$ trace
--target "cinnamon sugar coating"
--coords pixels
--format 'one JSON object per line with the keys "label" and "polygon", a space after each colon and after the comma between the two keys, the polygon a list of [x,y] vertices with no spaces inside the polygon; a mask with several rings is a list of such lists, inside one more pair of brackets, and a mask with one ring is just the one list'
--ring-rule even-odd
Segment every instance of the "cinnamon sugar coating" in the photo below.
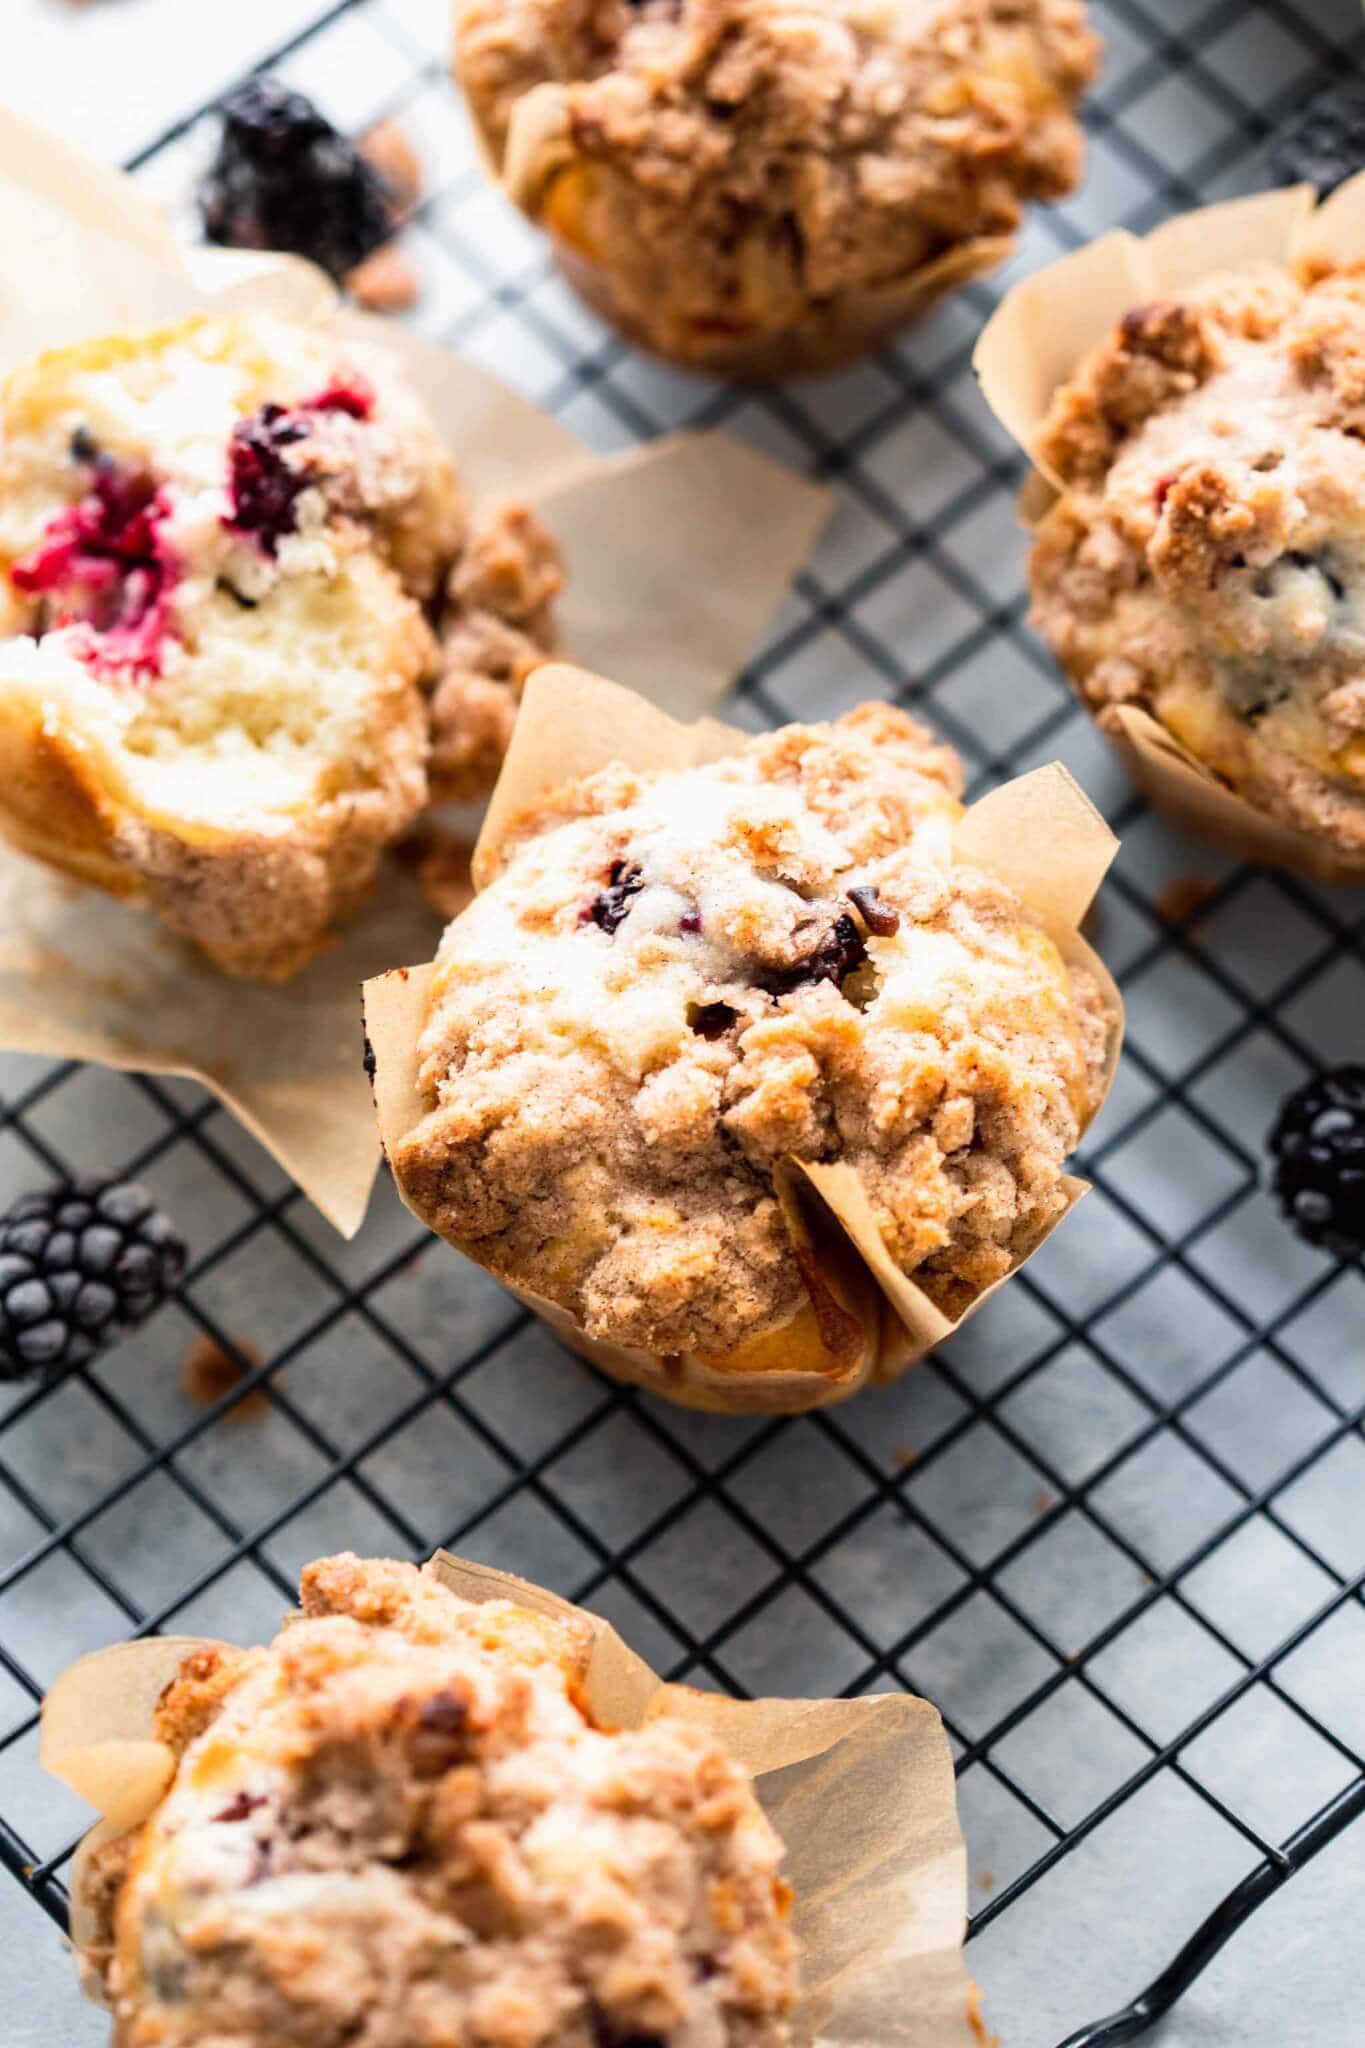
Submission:
{"label": "cinnamon sugar coating", "polygon": [[192,1660],[163,1696],[157,1728],[179,1759],[169,1791],[140,1831],[91,1860],[87,1894],[104,1919],[103,1958],[119,2048],[344,2048],[583,2048],[648,2040],[662,2048],[784,2048],[796,1969],[777,1867],[782,1850],[743,1772],[697,1727],[662,1717],[631,1733],[595,1728],[576,1699],[584,1646],[576,1629],[500,1601],[473,1607],[412,1566],[340,1556],[310,1566],[302,1576],[302,1615],[266,1649]]}
{"label": "cinnamon sugar coating", "polygon": [[641,0],[466,0],[457,32],[457,71],[494,162],[503,167],[516,104],[532,87],[557,84],[565,95],[554,155],[519,194],[571,253],[596,268],[612,314],[628,332],[667,355],[703,366],[745,344],[809,332],[817,355],[838,349],[840,333],[829,311],[900,281],[949,252],[1013,232],[1026,200],[1060,196],[1077,182],[1082,147],[1074,103],[1097,69],[1098,47],[1079,0]]}
{"label": "cinnamon sugar coating", "polygon": [[1270,266],[1212,278],[1185,297],[1133,309],[1054,397],[1038,449],[1064,489],[1039,526],[1031,561],[1034,620],[1067,672],[1111,728],[1125,703],[1144,708],[1217,775],[1258,809],[1356,855],[1365,849],[1365,266],[1299,279]]}
{"label": "cinnamon sugar coating", "polygon": [[958,763],[905,713],[872,703],[833,724],[785,727],[708,766],[648,777],[616,765],[556,792],[523,820],[502,872],[447,931],[438,955],[419,1074],[429,1111],[394,1152],[394,1167],[422,1215],[496,1273],[569,1311],[590,1336],[650,1350],[720,1356],[787,1323],[807,1300],[774,1178],[783,1159],[848,1162],[862,1178],[890,1255],[950,1315],[1001,1275],[1065,1203],[1061,1166],[1100,1095],[1109,1021],[1092,976],[1069,968],[1040,924],[999,880],[955,858]]}

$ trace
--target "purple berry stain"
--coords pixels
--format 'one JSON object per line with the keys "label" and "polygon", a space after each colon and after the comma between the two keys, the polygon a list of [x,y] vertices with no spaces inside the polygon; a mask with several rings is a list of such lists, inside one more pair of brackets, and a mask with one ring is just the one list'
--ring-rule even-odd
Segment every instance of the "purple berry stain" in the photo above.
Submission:
{"label": "purple berry stain", "polygon": [[44,599],[47,611],[44,629],[85,628],[73,644],[75,653],[99,673],[143,678],[161,675],[166,640],[176,633],[169,615],[169,595],[180,576],[180,566],[163,533],[170,505],[150,470],[101,454],[87,431],[79,429],[71,448],[78,467],[89,472],[89,487],[83,496],[50,519],[39,544],[11,567],[11,582],[22,595]]}

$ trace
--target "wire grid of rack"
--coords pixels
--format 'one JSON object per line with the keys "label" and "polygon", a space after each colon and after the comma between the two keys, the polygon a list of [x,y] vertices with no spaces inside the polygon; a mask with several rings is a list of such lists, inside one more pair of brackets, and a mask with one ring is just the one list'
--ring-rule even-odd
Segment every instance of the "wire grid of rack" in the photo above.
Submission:
{"label": "wire grid of rack", "polygon": [[[730,707],[755,726],[887,694],[922,709],[963,751],[974,788],[1060,755],[1124,836],[1095,936],[1125,988],[1131,1034],[1120,1080],[1080,1162],[1095,1191],[1014,1285],[899,1387],[811,1419],[740,1423],[677,1413],[574,1363],[484,1276],[417,1231],[384,1182],[358,1239],[343,1245],[221,1109],[190,1085],[8,1057],[0,1062],[0,1187],[5,1197],[71,1171],[118,1169],[143,1177],[181,1220],[194,1254],[182,1296],[111,1357],[56,1387],[6,1389],[0,1409],[0,1857],[57,1920],[79,1815],[35,1770],[35,1712],[42,1688],[73,1653],[139,1630],[268,1634],[304,1560],[334,1547],[421,1556],[441,1542],[531,1575],[605,1612],[669,1675],[749,1693],[913,1687],[940,1704],[955,1745],[973,1872],[972,1953],[1010,2048],[1045,2048],[1135,1991],[1213,1911],[1168,1994],[1230,1926],[1365,1808],[1364,1283],[1293,1240],[1262,1189],[1264,1131],[1279,1097],[1316,1065],[1358,1052],[1365,899],[1237,866],[1175,837],[1129,789],[1025,625],[1015,455],[974,391],[969,349],[1003,282],[1114,223],[1143,229],[1173,210],[1264,184],[1264,138],[1308,93],[1365,54],[1355,0],[1108,0],[1094,9],[1109,48],[1082,192],[1033,219],[1007,276],[959,294],[881,360],[822,382],[747,394],[663,370],[624,348],[570,297],[535,237],[483,183],[445,70],[446,0],[243,1],[232,22],[171,26],[163,0],[120,7],[111,66],[157,53],[139,95],[114,97],[78,67],[27,108],[127,164],[185,222],[215,99],[246,70],[268,64],[351,129],[393,112],[420,147],[428,189],[405,243],[424,283],[417,321],[489,365],[604,449],[685,425],[725,426],[834,484],[838,511]],[[206,1407],[183,1384],[185,1354],[203,1333],[237,1355],[246,1377]],[[1133,2039],[1158,2000],[1079,2040]],[[19,0],[43,35],[53,0]],[[1026,1952],[1048,1949],[1045,1984]]]}

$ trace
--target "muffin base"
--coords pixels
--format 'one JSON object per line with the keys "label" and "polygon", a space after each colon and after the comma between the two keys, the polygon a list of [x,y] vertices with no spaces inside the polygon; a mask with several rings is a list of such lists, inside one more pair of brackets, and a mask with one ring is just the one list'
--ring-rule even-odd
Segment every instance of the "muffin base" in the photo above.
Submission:
{"label": "muffin base", "polygon": [[680,368],[742,382],[762,382],[833,372],[886,346],[898,333],[926,314],[947,292],[1005,263],[1015,246],[1009,237],[979,238],[949,250],[902,279],[886,285],[843,293],[826,301],[812,301],[801,323],[750,339],[719,336],[694,348],[671,347],[623,304],[609,272],[563,238],[550,233],[551,244],[561,272],[593,310],[633,344]]}

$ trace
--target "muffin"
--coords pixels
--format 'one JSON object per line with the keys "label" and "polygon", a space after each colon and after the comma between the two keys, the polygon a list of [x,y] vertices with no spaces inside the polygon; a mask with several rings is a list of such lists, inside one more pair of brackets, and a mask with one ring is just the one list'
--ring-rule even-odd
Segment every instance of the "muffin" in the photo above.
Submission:
{"label": "muffin", "polygon": [[419,1111],[385,1143],[403,1195],[429,1225],[521,1293],[602,1363],[701,1405],[788,1406],[783,1376],[801,1372],[794,1405],[838,1397],[860,1384],[870,1275],[845,1289],[814,1250],[792,1167],[852,1174],[870,1215],[876,1257],[913,1281],[942,1315],[955,1320],[1029,1249],[1071,1199],[1062,1165],[1102,1095],[1114,1018],[1096,976],[1066,958],[1038,915],[957,847],[959,768],[955,758],[904,712],[872,703],[831,724],[790,726],[701,765],[644,774],[617,763],[551,792],[508,825],[497,872],[442,939],[414,1052]]}
{"label": "muffin", "polygon": [[1055,391],[1033,452],[1061,491],[1039,522],[1030,562],[1034,623],[1106,729],[1121,734],[1128,713],[1145,712],[1225,787],[1261,814],[1347,868],[1365,863],[1365,268],[1291,269],[1268,263],[1221,275],[1131,309]]}
{"label": "muffin", "polygon": [[828,369],[878,344],[943,288],[1002,261],[1026,200],[1055,198],[1075,186],[1082,156],[1075,101],[1097,71],[1098,47],[1078,0],[639,0],[465,0],[457,26],[456,68],[489,161],[514,200],[551,232],[559,261],[586,298],[630,338],[687,367],[753,377]]}
{"label": "muffin", "polygon": [[301,1614],[264,1650],[205,1649],[188,1658],[157,1707],[157,1734],[176,1758],[162,1799],[139,1829],[93,1850],[81,1867],[87,1957],[114,2012],[117,2048],[193,2048],[266,2041],[274,2048],[339,2048],[362,2037],[369,2048],[588,2048],[649,2041],[661,2048],[783,2048],[797,1990],[779,1843],[742,1771],[699,1726],[663,1716],[623,1733],[596,1726],[579,1700],[583,1645],[575,1627],[500,1601],[474,1607],[414,1567],[341,1555],[308,1567],[301,1581]]}
{"label": "muffin", "polygon": [[0,822],[20,848],[115,894],[143,899],[230,973],[281,979],[319,948],[333,920],[363,896],[382,851],[426,801],[426,718],[420,687],[437,659],[423,609],[458,546],[463,518],[452,468],[422,407],[381,354],[273,319],[201,318],[139,337],[103,339],[50,353],[9,377],[0,392]]}

